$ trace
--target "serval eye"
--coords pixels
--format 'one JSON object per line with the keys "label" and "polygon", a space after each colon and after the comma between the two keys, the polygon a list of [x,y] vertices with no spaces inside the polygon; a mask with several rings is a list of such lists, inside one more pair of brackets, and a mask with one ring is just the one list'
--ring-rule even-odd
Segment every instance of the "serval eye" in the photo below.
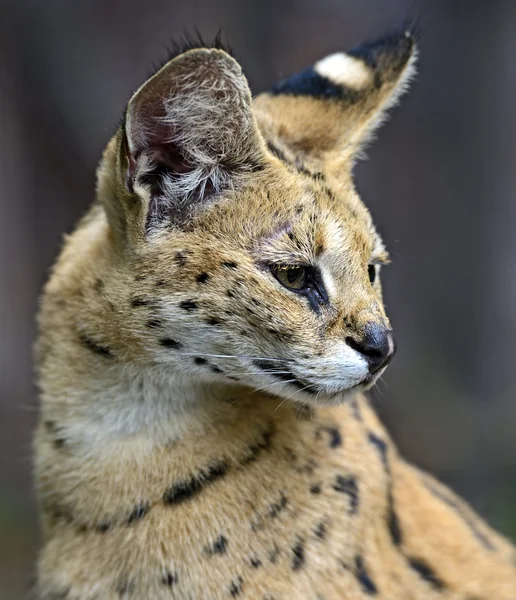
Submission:
{"label": "serval eye", "polygon": [[308,268],[299,266],[272,266],[271,269],[273,275],[282,285],[289,289],[296,291],[302,291],[307,285],[309,277],[308,276]]}
{"label": "serval eye", "polygon": [[368,266],[368,271],[369,279],[371,283],[374,283],[376,278],[376,266],[373,264]]}

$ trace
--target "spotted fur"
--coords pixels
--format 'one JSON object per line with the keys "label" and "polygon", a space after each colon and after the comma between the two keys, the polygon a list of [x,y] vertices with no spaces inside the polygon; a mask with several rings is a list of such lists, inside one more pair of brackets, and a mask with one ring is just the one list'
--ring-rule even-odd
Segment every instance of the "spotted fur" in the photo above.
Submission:
{"label": "spotted fur", "polygon": [[[122,124],[107,147],[98,170],[97,201],[67,241],[45,289],[39,318],[38,365],[42,415],[35,437],[35,467],[43,533],[35,595],[40,600],[92,600],[137,599],[216,600],[381,599],[514,600],[516,595],[515,549],[437,481],[404,462],[362,393],[377,380],[360,348],[365,335],[390,327],[382,303],[378,271],[389,256],[353,186],[351,172],[354,160],[413,75],[416,52],[413,34],[403,30],[347,53],[333,54],[253,100],[238,62],[222,49],[191,46],[163,66],[129,101]],[[274,275],[275,267],[311,264],[318,294],[302,294],[286,289]]]}

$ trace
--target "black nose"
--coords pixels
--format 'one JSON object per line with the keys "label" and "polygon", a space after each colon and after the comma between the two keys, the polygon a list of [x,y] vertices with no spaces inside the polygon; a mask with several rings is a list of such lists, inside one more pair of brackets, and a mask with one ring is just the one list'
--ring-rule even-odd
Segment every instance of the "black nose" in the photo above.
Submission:
{"label": "black nose", "polygon": [[374,323],[369,323],[366,327],[362,339],[358,342],[350,337],[346,337],[346,343],[352,348],[364,356],[369,365],[369,370],[372,375],[388,364],[396,352],[396,344],[392,330],[388,329],[381,325]]}

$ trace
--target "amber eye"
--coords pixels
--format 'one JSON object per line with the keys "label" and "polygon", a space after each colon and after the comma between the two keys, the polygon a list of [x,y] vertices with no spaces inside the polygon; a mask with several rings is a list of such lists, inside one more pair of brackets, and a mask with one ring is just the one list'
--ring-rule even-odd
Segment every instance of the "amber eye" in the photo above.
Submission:
{"label": "amber eye", "polygon": [[368,271],[369,279],[371,283],[374,283],[376,278],[376,266],[373,264],[368,266]]}
{"label": "amber eye", "polygon": [[306,287],[308,280],[308,268],[299,266],[272,266],[271,269],[273,275],[282,285],[289,289],[298,291],[302,290]]}

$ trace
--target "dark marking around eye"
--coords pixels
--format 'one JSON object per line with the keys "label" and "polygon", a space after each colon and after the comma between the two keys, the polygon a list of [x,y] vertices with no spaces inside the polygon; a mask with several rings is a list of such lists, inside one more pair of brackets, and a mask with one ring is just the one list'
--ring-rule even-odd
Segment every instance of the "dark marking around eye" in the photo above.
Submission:
{"label": "dark marking around eye", "polygon": [[206,550],[207,553],[213,555],[221,555],[227,552],[228,541],[225,536],[221,535],[213,542],[213,544],[207,547]]}
{"label": "dark marking around eye", "polygon": [[238,265],[236,262],[232,261],[225,261],[221,263],[223,267],[225,267],[231,269],[235,269],[239,266]]}
{"label": "dark marking around eye", "polygon": [[179,349],[183,346],[179,342],[173,339],[169,338],[165,338],[160,340],[160,344],[165,347],[175,349]]}
{"label": "dark marking around eye", "polygon": [[198,494],[209,484],[223,477],[226,473],[228,469],[228,464],[222,460],[199,472],[188,479],[177,482],[166,490],[163,496],[163,502],[168,505],[178,504],[190,499]]}
{"label": "dark marking around eye", "polygon": [[139,297],[131,299],[131,306],[134,308],[138,307],[147,306],[149,303],[149,301],[143,298]]}
{"label": "dark marking around eye", "polygon": [[415,571],[436,590],[441,590],[445,587],[443,581],[438,577],[430,566],[426,562],[421,559],[408,557],[407,559],[411,568]]}
{"label": "dark marking around eye", "polygon": [[372,580],[365,567],[363,559],[359,554],[355,558],[355,569],[354,569],[356,577],[362,588],[365,593],[369,595],[377,595],[378,591],[377,587],[373,580]]}
{"label": "dark marking around eye", "polygon": [[231,597],[235,597],[239,596],[242,590],[243,580],[241,576],[239,576],[233,581],[231,583],[229,590]]}
{"label": "dark marking around eye", "polygon": [[113,351],[109,348],[105,346],[99,344],[93,340],[85,334],[80,334],[79,339],[81,344],[90,351],[100,356],[107,358],[113,358]]}
{"label": "dark marking around eye", "polygon": [[305,552],[303,542],[302,540],[298,540],[292,549],[292,569],[295,571],[300,569],[304,565],[305,561]]}
{"label": "dark marking around eye", "polygon": [[137,521],[142,519],[149,511],[149,507],[148,503],[144,503],[136,506],[133,510],[129,516],[127,520],[127,524],[131,524]]}
{"label": "dark marking around eye", "polygon": [[179,307],[184,310],[189,311],[191,311],[197,309],[198,307],[197,303],[193,300],[186,300],[179,303]]}
{"label": "dark marking around eye", "polygon": [[176,573],[175,572],[173,573],[167,570],[164,575],[163,574],[162,581],[163,585],[167,585],[167,586],[171,587],[177,584],[178,582],[178,577]]}
{"label": "dark marking around eye", "polygon": [[337,492],[346,494],[349,498],[349,510],[350,514],[356,514],[358,507],[359,499],[357,482],[355,477],[351,475],[347,476],[337,475],[333,488]]}
{"label": "dark marking around eye", "polygon": [[196,281],[199,283],[205,283],[210,279],[210,275],[208,273],[204,272],[203,272],[196,276]]}

